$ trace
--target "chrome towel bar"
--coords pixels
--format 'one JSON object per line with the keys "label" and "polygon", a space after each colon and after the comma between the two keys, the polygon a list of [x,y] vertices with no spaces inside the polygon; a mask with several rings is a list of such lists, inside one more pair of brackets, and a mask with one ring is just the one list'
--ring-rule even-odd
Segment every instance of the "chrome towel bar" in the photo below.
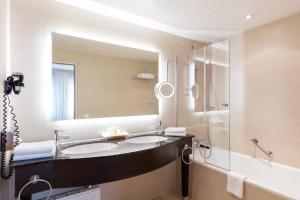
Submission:
{"label": "chrome towel bar", "polygon": [[250,141],[257,147],[265,154],[269,157],[270,161],[271,160],[273,156],[273,152],[271,151],[267,151],[259,145],[259,143],[258,139],[254,138],[250,139]]}

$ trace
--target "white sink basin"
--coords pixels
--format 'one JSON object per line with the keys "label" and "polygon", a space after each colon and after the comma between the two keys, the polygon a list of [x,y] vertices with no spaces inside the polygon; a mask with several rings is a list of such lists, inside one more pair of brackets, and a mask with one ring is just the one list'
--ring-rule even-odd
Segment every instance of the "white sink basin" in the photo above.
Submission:
{"label": "white sink basin", "polygon": [[64,154],[74,155],[75,154],[79,155],[80,154],[90,154],[99,152],[113,149],[117,147],[118,145],[114,143],[110,143],[106,142],[108,143],[95,143],[83,144],[70,147],[62,150],[61,152]]}
{"label": "white sink basin", "polygon": [[126,142],[130,143],[139,144],[144,144],[155,143],[164,141],[168,139],[167,137],[159,136],[141,136],[132,138],[126,140]]}

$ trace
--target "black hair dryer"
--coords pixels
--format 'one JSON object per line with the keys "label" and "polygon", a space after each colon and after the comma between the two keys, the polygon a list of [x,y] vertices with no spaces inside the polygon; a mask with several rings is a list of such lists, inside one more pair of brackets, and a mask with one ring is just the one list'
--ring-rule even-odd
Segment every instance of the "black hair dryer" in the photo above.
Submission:
{"label": "black hair dryer", "polygon": [[11,94],[12,90],[17,95],[21,92],[21,88],[24,87],[24,75],[22,73],[16,72],[18,73],[14,73],[10,76],[6,78],[8,79],[4,82],[4,91],[5,95],[7,95]]}
{"label": "black hair dryer", "polygon": [[[13,164],[12,166],[14,156],[13,152],[13,148],[17,146],[19,143],[20,138],[19,133],[19,128],[17,124],[16,116],[13,111],[14,111],[13,107],[10,100],[9,95],[13,93],[19,95],[21,91],[22,87],[24,87],[24,75],[21,73],[14,73],[4,81],[3,110],[3,129],[1,132],[1,149],[0,147],[1,154],[1,171],[0,169],[1,175],[1,179],[5,180],[10,178],[12,174],[13,170]],[[12,120],[13,124],[12,125],[13,131],[9,131],[7,125],[8,120]],[[9,160],[7,160],[7,155],[9,151]],[[11,119],[7,118],[10,114]]]}

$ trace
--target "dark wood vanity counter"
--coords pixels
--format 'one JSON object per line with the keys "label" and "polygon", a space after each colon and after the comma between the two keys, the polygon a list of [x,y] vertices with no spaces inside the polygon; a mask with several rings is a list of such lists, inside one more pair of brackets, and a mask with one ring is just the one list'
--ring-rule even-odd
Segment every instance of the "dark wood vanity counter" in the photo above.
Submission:
{"label": "dark wood vanity counter", "polygon": [[[162,167],[181,157],[182,151],[185,145],[192,146],[192,135],[188,135],[183,137],[168,137],[168,139],[164,141],[151,144],[132,144],[126,143],[126,140],[118,142],[119,147],[109,153],[103,154],[103,153],[89,155],[85,154],[78,156],[59,156],[56,158],[50,158],[18,162],[14,163],[15,169],[15,195],[17,196],[22,186],[26,184],[32,175],[37,175],[42,179],[49,181],[53,188],[62,188],[83,186],[94,185],[128,178],[140,175]],[[42,184],[33,184],[23,191],[22,196],[28,196],[36,192],[47,190],[47,185]],[[183,184],[183,196],[187,191],[188,179],[185,180],[188,175],[188,166],[182,162]],[[188,154],[192,152],[185,151],[185,159],[189,158]]]}

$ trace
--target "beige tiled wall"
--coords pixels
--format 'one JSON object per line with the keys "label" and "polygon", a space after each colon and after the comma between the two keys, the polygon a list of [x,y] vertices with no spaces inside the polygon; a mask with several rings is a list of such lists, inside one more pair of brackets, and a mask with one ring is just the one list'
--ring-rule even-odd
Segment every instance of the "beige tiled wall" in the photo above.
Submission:
{"label": "beige tiled wall", "polygon": [[[249,140],[254,137],[258,138],[259,142],[265,149],[273,151],[274,155],[274,161],[296,167],[300,168],[300,156],[299,152],[300,140],[300,59],[300,13],[284,19],[250,30],[231,39],[231,114],[231,124],[230,128],[231,134],[231,150],[252,155],[253,150],[253,146]],[[259,156],[266,158],[263,154],[259,153]]]}

